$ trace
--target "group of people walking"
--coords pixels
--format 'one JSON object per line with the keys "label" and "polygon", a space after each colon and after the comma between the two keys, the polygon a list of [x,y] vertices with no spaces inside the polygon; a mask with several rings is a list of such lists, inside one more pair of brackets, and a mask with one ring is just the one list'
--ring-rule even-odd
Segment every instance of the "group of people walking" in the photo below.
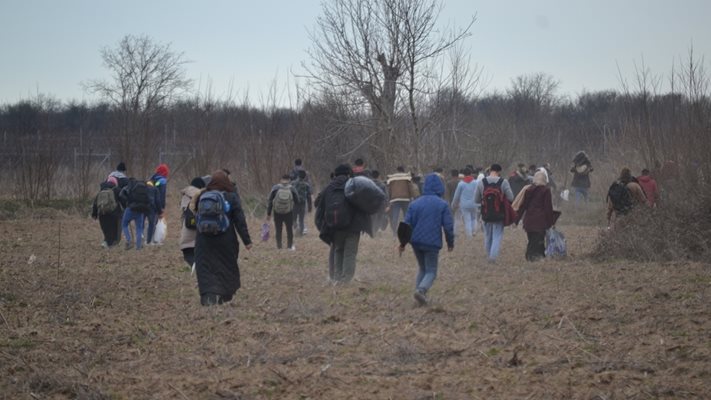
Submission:
{"label": "group of people walking", "polygon": [[[460,170],[452,170],[448,181],[439,168],[419,180],[401,166],[381,181],[379,171],[368,169],[362,159],[357,159],[354,167],[343,163],[333,170],[330,181],[312,202],[313,188],[301,160],[296,160],[293,170],[272,187],[267,198],[267,223],[274,218],[276,248],[283,249],[282,232],[286,230],[286,250],[295,250],[294,236],[306,234],[305,214],[315,209],[314,221],[321,240],[328,245],[328,276],[333,283],[348,283],[355,275],[357,254],[362,233],[374,236],[389,225],[393,236],[399,239],[401,254],[410,243],[418,266],[413,298],[420,304],[428,303],[427,295],[437,276],[439,253],[445,245],[449,251],[453,251],[457,224],[463,225],[464,239],[474,238],[482,227],[487,261],[495,263],[500,253],[505,226],[522,223],[528,237],[526,260],[535,261],[545,257],[545,233],[555,225],[560,212],[554,211],[552,191],[555,187],[549,165],[538,167],[519,164],[506,180],[498,163],[483,169],[469,165]],[[251,248],[252,242],[236,184],[230,180],[230,171],[222,169],[205,176],[193,178],[188,186],[181,190],[181,226],[179,243],[185,262],[196,271],[202,305],[212,305],[230,301],[240,286],[238,235],[247,249]],[[103,247],[119,245],[123,232],[126,250],[152,243],[156,224],[163,215],[169,170],[166,164],[159,164],[150,178],[144,181],[128,177],[124,163],[120,163],[101,185],[93,204],[92,216],[99,219],[104,236]],[[658,190],[647,169],[636,179],[626,167],[608,192],[608,218],[624,215],[638,204],[656,205]],[[589,158],[584,154],[575,158],[573,169],[576,198],[586,201],[592,167]],[[354,190],[365,193],[367,209],[353,201]],[[145,243],[142,237],[146,219],[148,223]],[[129,228],[132,221],[135,226],[135,238]],[[586,168],[578,168],[578,161]]]}

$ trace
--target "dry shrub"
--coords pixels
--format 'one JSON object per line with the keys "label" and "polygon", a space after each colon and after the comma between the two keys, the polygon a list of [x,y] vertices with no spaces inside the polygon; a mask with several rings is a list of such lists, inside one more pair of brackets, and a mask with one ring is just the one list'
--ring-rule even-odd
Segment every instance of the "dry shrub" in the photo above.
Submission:
{"label": "dry shrub", "polygon": [[707,188],[703,193],[694,194],[689,191],[678,191],[661,207],[654,209],[639,207],[628,215],[617,220],[612,229],[601,233],[592,254],[594,259],[601,261],[616,259],[624,259],[644,261],[708,260],[711,255],[711,189]]}

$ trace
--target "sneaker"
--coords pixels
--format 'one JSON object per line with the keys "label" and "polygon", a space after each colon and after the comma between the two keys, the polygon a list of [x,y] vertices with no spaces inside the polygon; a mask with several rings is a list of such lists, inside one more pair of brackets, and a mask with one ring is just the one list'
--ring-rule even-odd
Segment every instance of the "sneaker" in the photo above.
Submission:
{"label": "sneaker", "polygon": [[105,241],[104,240],[101,244],[101,247],[106,249],[107,248],[109,247],[108,243]]}
{"label": "sneaker", "polygon": [[414,298],[418,303],[421,307],[427,304],[427,299],[425,294],[424,291],[420,290],[416,290],[414,294]]}
{"label": "sneaker", "polygon": [[292,245],[292,246],[288,248],[288,250],[293,251],[295,251],[295,246]]}
{"label": "sneaker", "polygon": [[129,250],[133,248],[133,245],[129,242],[128,241],[125,245],[125,250]]}
{"label": "sneaker", "polygon": [[302,234],[304,234],[308,232],[308,229],[305,227],[304,226]]}

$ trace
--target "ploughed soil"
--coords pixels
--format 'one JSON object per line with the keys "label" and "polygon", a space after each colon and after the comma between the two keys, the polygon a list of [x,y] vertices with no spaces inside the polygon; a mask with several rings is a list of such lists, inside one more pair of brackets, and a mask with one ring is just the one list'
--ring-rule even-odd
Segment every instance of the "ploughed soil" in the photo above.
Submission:
{"label": "ploughed soil", "polygon": [[[526,237],[522,229],[507,229],[500,261],[495,266],[484,262],[482,233],[472,240],[459,239],[453,253],[441,252],[439,276],[432,289],[430,306],[417,307],[412,297],[416,268],[410,248],[400,259],[391,233],[361,240],[356,279],[348,285],[334,286],[327,281],[327,248],[317,237],[313,226],[306,236],[296,238],[296,251],[276,250],[273,238],[239,254],[243,287],[230,304],[210,308],[200,307],[196,283],[177,246],[177,215],[170,215],[168,240],[163,246],[127,251],[122,248],[102,249],[98,223],[84,217],[61,215],[50,218],[26,218],[0,221],[0,394],[2,399],[278,399],[657,399],[711,398],[711,265],[700,263],[643,264],[624,261],[603,264],[590,262],[585,255],[592,247],[600,228],[562,224],[570,252],[568,259],[529,263],[524,260]],[[258,241],[260,221],[250,222],[252,236]]]}

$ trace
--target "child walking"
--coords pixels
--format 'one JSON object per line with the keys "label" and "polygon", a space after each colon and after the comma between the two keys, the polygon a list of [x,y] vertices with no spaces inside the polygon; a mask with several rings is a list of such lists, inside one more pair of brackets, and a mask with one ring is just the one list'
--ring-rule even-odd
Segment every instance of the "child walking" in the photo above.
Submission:
{"label": "child walking", "polygon": [[[411,203],[407,212],[404,223],[409,225],[411,233],[409,240],[418,263],[419,268],[416,280],[416,288],[414,296],[419,305],[427,305],[427,294],[436,278],[438,267],[438,256],[443,244],[442,239],[442,230],[445,235],[448,251],[452,251],[454,247],[454,235],[452,214],[446,201],[442,199],[445,189],[441,179],[435,174],[431,174],[426,177],[422,195]],[[403,252],[407,241],[402,241],[398,251]]]}

